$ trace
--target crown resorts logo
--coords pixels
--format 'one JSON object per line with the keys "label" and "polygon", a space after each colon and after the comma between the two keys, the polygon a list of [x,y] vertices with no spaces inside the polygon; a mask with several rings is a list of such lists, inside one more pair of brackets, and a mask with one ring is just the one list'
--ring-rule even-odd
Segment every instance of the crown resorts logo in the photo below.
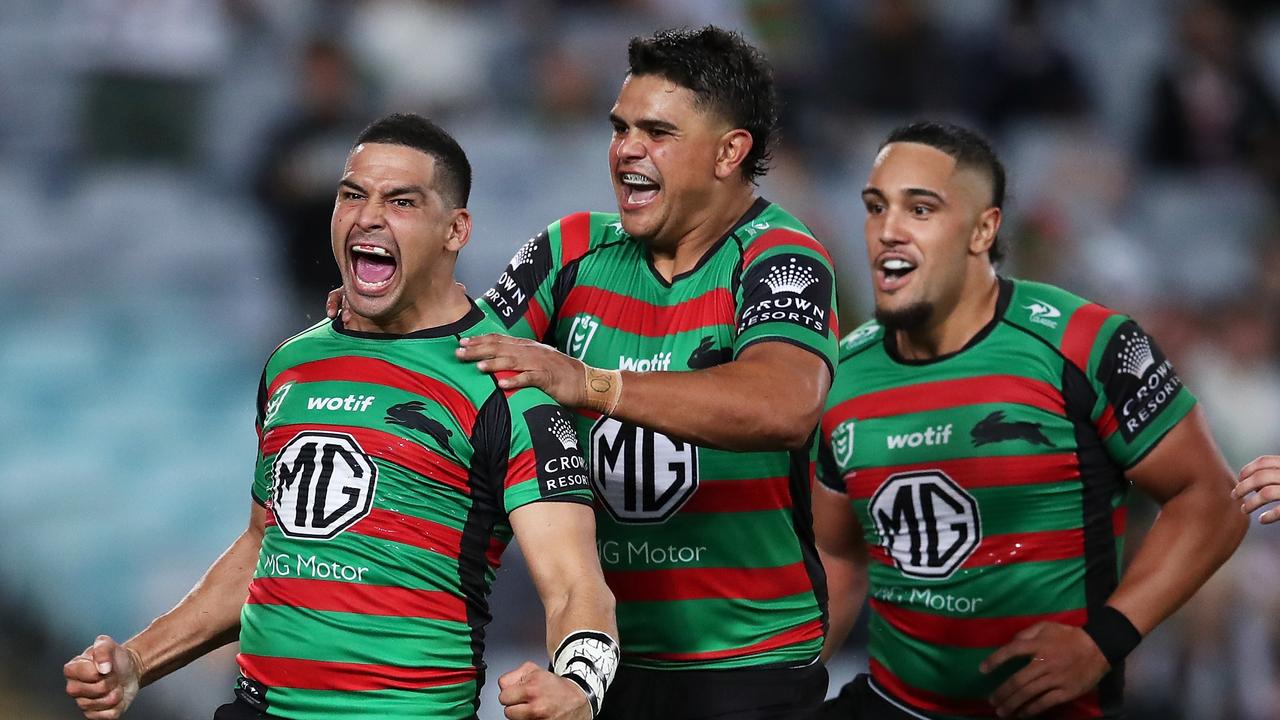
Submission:
{"label": "crown resorts logo", "polygon": [[527,241],[516,253],[511,262],[511,270],[515,270],[523,265],[531,262],[533,258],[534,246],[537,238],[535,237]]}
{"label": "crown resorts logo", "polygon": [[769,287],[772,294],[787,292],[799,294],[811,285],[817,283],[818,279],[811,268],[805,265],[798,265],[793,257],[787,265],[774,265],[766,276],[761,281]]}
{"label": "crown resorts logo", "polygon": [[1121,371],[1132,375],[1140,379],[1144,377],[1147,371],[1155,362],[1148,338],[1144,334],[1135,333],[1130,335],[1121,334],[1120,337],[1124,344],[1117,355]]}
{"label": "crown resorts logo", "polygon": [[550,429],[565,450],[578,450],[578,439],[575,430],[561,417],[557,416],[553,418]]}

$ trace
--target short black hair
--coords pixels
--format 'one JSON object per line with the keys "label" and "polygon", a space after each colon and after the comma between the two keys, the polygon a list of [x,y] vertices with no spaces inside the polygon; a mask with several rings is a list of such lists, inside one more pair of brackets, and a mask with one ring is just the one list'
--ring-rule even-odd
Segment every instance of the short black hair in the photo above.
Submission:
{"label": "short black hair", "polygon": [[470,163],[461,147],[451,135],[432,121],[413,113],[394,113],[376,120],[363,130],[355,141],[355,146],[366,143],[380,143],[401,145],[418,150],[436,159],[437,188],[443,199],[454,208],[467,207],[472,179],[472,172]]}
{"label": "short black hair", "polygon": [[649,37],[633,37],[628,47],[629,75],[658,75],[693,92],[701,106],[726,118],[737,128],[746,129],[753,138],[752,147],[741,166],[745,179],[753,182],[768,171],[778,130],[778,103],[771,67],[763,54],[737,33],[709,25],[697,30],[683,29],[662,30]]}
{"label": "short black hair", "polygon": [[[973,168],[987,175],[992,183],[991,205],[1003,210],[1006,192],[1006,172],[1004,166],[989,142],[975,131],[950,123],[939,121],[919,121],[895,128],[881,144],[880,149],[892,143],[905,142],[924,144],[939,150],[954,158],[958,167]],[[1005,258],[1006,248],[998,234],[987,254],[994,265],[1000,263]]]}

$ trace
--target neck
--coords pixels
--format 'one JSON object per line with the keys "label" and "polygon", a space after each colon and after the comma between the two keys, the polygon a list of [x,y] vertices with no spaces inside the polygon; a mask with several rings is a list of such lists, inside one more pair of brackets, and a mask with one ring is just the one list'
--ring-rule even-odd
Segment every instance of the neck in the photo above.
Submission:
{"label": "neck", "polygon": [[960,302],[954,303],[946,313],[938,312],[919,328],[896,331],[896,341],[899,354],[906,360],[929,360],[961,351],[994,317],[999,296],[999,283],[993,269],[961,290]]}
{"label": "neck", "polygon": [[677,275],[693,269],[708,249],[733,228],[736,223],[748,210],[756,199],[751,185],[745,183],[739,188],[735,188],[727,198],[709,200],[706,204],[707,212],[695,220],[694,224],[671,243],[664,243],[656,239],[646,242],[656,270],[669,281]]}
{"label": "neck", "polygon": [[418,292],[414,301],[399,311],[387,317],[373,318],[362,316],[353,310],[346,324],[347,328],[354,331],[397,335],[404,335],[457,322],[469,312],[471,305],[462,287],[450,275],[444,282],[434,283],[424,291]]}

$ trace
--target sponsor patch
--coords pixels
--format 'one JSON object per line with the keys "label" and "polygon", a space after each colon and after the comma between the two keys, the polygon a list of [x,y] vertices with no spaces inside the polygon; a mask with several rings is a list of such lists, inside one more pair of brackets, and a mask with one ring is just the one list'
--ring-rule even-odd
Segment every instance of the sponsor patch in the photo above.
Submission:
{"label": "sponsor patch", "polygon": [[832,280],[830,271],[819,261],[807,255],[795,254],[781,254],[758,262],[748,270],[743,280],[744,301],[737,328],[738,334],[761,323],[782,322],[804,327],[825,336],[830,325]]}
{"label": "sponsor patch", "polygon": [[272,510],[282,533],[292,538],[323,540],[331,539],[368,514],[371,508],[376,487],[377,469],[375,464],[351,435],[339,432],[305,431],[296,435],[279,450],[272,466],[273,486]]}
{"label": "sponsor patch", "polygon": [[581,451],[576,430],[568,415],[562,408],[552,405],[539,405],[524,411],[523,417],[529,431],[534,451],[540,496],[548,497],[572,491],[590,488],[586,464]]}
{"label": "sponsor patch", "polygon": [[511,328],[524,314],[538,286],[549,275],[552,265],[549,236],[544,231],[526,242],[516,253],[494,286],[484,292],[484,296],[506,327]]}
{"label": "sponsor patch", "polygon": [[1098,377],[1103,386],[1105,394],[1115,411],[1120,433],[1126,442],[1130,442],[1151,424],[1173,401],[1182,385],[1169,360],[1145,332],[1133,321],[1129,319],[1118,328],[1107,345],[1099,366]]}

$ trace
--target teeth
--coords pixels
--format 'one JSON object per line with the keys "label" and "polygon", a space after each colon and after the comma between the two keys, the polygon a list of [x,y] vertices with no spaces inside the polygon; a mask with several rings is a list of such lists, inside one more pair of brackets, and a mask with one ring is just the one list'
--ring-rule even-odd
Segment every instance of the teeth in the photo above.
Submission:
{"label": "teeth", "polygon": [[352,247],[353,251],[374,255],[386,257],[390,257],[391,254],[383,248],[369,245],[353,245]]}
{"label": "teeth", "polygon": [[895,258],[890,258],[883,261],[881,265],[883,269],[891,271],[902,271],[914,269],[915,265],[903,259]]}
{"label": "teeth", "polygon": [[645,176],[637,173],[623,173],[621,177],[623,184],[632,185],[656,185],[652,180]]}

